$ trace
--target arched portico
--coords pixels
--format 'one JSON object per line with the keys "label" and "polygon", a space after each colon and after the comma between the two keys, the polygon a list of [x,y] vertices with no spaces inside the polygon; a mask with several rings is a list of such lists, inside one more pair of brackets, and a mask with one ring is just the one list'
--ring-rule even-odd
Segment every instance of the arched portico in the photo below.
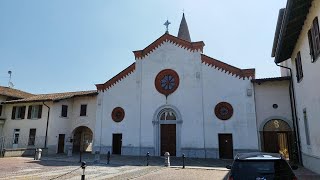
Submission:
{"label": "arched portico", "polygon": [[170,154],[174,156],[180,156],[181,154],[181,131],[182,121],[183,123],[179,110],[175,107],[171,105],[163,105],[156,110],[154,114],[153,122],[154,134],[154,139],[155,155],[162,155],[166,151],[171,152]]}
{"label": "arched portico", "polygon": [[76,128],[75,128],[72,134],[73,134],[73,152],[91,152],[92,150],[92,148],[93,134],[91,129],[85,126],[80,126]]}
{"label": "arched portico", "polygon": [[293,147],[293,135],[292,126],[291,128],[292,123],[290,121],[281,119],[279,118],[272,118],[267,120],[262,123],[261,124],[259,129],[262,142],[262,148],[264,152],[278,153],[282,154],[284,157],[288,159],[292,157],[293,153],[292,151]]}

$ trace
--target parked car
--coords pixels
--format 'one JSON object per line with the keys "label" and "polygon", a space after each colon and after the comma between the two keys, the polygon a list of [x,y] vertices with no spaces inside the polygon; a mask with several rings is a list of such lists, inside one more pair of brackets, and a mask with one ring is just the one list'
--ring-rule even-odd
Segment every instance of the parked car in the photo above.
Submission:
{"label": "parked car", "polygon": [[255,153],[245,153],[237,154],[234,159],[232,165],[225,166],[230,170],[228,180],[297,180],[297,178],[292,170],[296,170],[299,166],[290,166],[286,160],[280,154],[276,153],[253,152]]}

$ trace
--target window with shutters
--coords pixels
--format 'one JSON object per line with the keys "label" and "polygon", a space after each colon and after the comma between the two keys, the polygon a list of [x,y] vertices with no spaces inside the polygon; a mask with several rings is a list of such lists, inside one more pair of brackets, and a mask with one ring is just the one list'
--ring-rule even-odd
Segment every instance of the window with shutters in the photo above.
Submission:
{"label": "window with shutters", "polygon": [[23,119],[25,118],[25,114],[26,106],[13,106],[11,119]]}
{"label": "window with shutters", "polygon": [[301,60],[301,56],[300,52],[298,52],[296,58],[295,57],[296,71],[296,75],[298,84],[300,81],[301,83],[301,81],[303,77],[303,72]]}
{"label": "window with shutters", "polygon": [[312,62],[315,62],[319,56],[320,54],[320,39],[318,17],[314,18],[311,29],[308,32],[308,37],[309,43],[310,53],[312,60]]}
{"label": "window with shutters", "polygon": [[30,129],[29,134],[28,145],[30,146],[34,146],[35,144],[36,133],[36,129]]}
{"label": "window with shutters", "polygon": [[32,105],[28,107],[28,117],[26,118],[31,119],[40,119],[42,115],[42,105]]}
{"label": "window with shutters", "polygon": [[68,113],[68,106],[66,105],[62,105],[61,116],[62,117],[67,117]]}
{"label": "window with shutters", "polygon": [[86,116],[87,114],[86,115],[87,109],[87,105],[86,104],[82,104],[80,108],[80,116]]}

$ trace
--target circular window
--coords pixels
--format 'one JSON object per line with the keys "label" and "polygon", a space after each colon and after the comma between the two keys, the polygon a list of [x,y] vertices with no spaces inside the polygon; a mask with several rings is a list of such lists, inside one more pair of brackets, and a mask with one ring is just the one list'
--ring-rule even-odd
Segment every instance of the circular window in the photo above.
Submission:
{"label": "circular window", "polygon": [[117,107],[113,109],[112,114],[112,119],[116,122],[121,122],[124,118],[125,114],[124,109],[120,107]]}
{"label": "circular window", "polygon": [[276,109],[278,108],[278,105],[277,104],[273,104],[273,108]]}
{"label": "circular window", "polygon": [[163,94],[166,96],[167,96],[174,92],[178,87],[179,85],[179,77],[177,73],[173,70],[169,69],[166,69],[159,72],[155,79],[155,86],[159,93]]}
{"label": "circular window", "polygon": [[227,120],[231,118],[233,114],[233,108],[230,103],[225,102],[222,102],[218,103],[215,107],[215,115],[221,120]]}

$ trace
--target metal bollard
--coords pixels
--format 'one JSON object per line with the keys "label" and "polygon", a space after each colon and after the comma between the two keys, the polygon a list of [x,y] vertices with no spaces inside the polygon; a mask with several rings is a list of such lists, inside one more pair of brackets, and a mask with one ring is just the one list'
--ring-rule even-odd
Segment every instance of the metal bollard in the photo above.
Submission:
{"label": "metal bollard", "polygon": [[146,156],[147,158],[147,166],[149,166],[149,159],[150,153],[148,151]]}
{"label": "metal bollard", "polygon": [[86,163],[84,160],[81,165],[82,170],[83,168],[83,173],[81,177],[81,180],[85,180],[85,173]]}
{"label": "metal bollard", "polygon": [[35,149],[34,160],[36,160],[37,152],[37,148]]}
{"label": "metal bollard", "polygon": [[80,162],[82,162],[82,151],[80,151],[79,163]]}
{"label": "metal bollard", "polygon": [[165,165],[166,167],[170,167],[170,154],[171,153],[167,152],[164,154],[165,158]]}
{"label": "metal bollard", "polygon": [[110,160],[110,151],[108,151],[107,156],[107,164],[109,164]]}
{"label": "metal bollard", "polygon": [[183,164],[183,170],[185,167],[185,154],[183,152],[182,156]]}
{"label": "metal bollard", "polygon": [[72,146],[68,147],[68,151],[67,155],[68,157],[72,157],[72,147],[70,147]]}
{"label": "metal bollard", "polygon": [[97,163],[101,162],[100,161],[100,151],[95,151],[95,158],[94,162]]}

